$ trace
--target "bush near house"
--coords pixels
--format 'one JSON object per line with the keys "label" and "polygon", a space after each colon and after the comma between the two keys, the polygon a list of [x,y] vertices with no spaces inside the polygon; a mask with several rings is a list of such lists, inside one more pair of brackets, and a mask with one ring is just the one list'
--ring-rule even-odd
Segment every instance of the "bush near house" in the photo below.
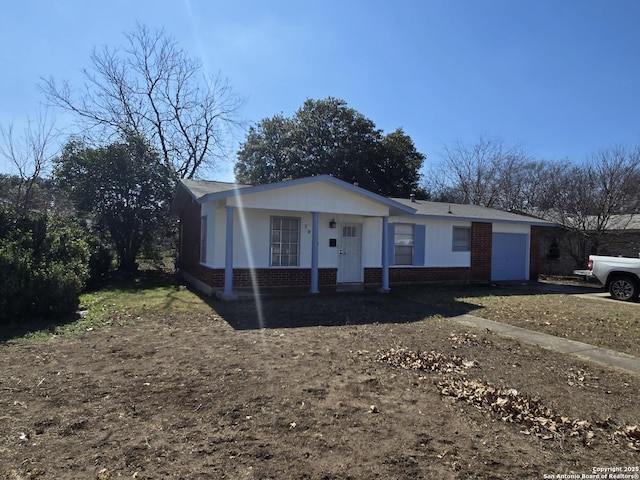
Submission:
{"label": "bush near house", "polygon": [[106,261],[104,248],[92,239],[89,232],[70,220],[43,214],[21,214],[5,207],[0,212],[0,325],[15,325],[34,318],[60,318],[74,311],[78,304],[78,295],[92,277],[100,278],[112,261]]}

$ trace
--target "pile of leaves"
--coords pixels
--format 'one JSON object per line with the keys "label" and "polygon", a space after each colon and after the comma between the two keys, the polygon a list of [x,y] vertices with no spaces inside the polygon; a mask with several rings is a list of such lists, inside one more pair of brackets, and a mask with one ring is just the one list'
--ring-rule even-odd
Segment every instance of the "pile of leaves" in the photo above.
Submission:
{"label": "pile of leaves", "polygon": [[613,434],[613,438],[621,442],[626,442],[628,447],[636,451],[640,452],[640,427],[637,425],[627,425],[623,427],[616,429]]}
{"label": "pile of leaves", "polygon": [[598,388],[597,382],[599,378],[591,373],[585,370],[577,368],[569,368],[566,373],[567,379],[567,384],[572,387],[579,388]]}
{"label": "pile of leaves", "polygon": [[523,434],[534,434],[545,439],[551,439],[557,436],[566,435],[573,437],[581,437],[586,444],[594,435],[592,425],[586,420],[573,420],[567,417],[556,414],[538,399],[533,399],[521,394],[516,389],[499,388],[477,380],[469,380],[457,378],[445,378],[438,382],[441,395],[450,396],[470,404],[482,410],[489,410],[498,416],[502,421],[524,425]]}
{"label": "pile of leaves", "polygon": [[467,332],[457,334],[452,332],[449,337],[450,342],[453,349],[457,349],[461,346],[470,346],[474,347],[481,346],[489,346],[493,343],[491,341],[483,338],[478,338],[478,336]]}
{"label": "pile of leaves", "polygon": [[448,356],[444,354],[432,351],[428,352],[424,351],[417,352],[403,347],[397,347],[382,352],[378,352],[377,360],[381,362],[387,363],[395,367],[411,370],[421,370],[436,373],[455,373],[464,374],[466,369],[471,368],[475,365],[475,361],[470,361],[458,356]]}
{"label": "pile of leaves", "polygon": [[619,443],[624,443],[633,450],[640,451],[640,427],[628,425],[617,427],[611,417],[593,424],[586,420],[574,419],[558,414],[542,403],[540,399],[531,398],[518,392],[514,389],[499,388],[477,380],[470,380],[459,378],[445,377],[437,383],[442,395],[450,396],[474,406],[482,410],[487,410],[498,416],[502,421],[519,424],[525,426],[521,433],[529,435],[533,434],[545,440],[569,437],[575,437],[581,440],[585,446],[589,446],[596,433],[604,435],[608,432],[612,439]]}
{"label": "pile of leaves", "polygon": [[457,356],[449,356],[436,352],[418,352],[402,347],[398,347],[377,353],[377,360],[399,368],[426,371],[440,375],[437,386],[441,395],[452,397],[496,416],[505,422],[523,425],[522,434],[534,435],[545,440],[575,437],[588,447],[597,433],[603,436],[609,435],[615,442],[625,444],[633,450],[640,451],[640,427],[627,425],[619,426],[611,419],[592,423],[586,420],[569,418],[553,411],[539,399],[529,397],[512,388],[500,388],[478,380],[465,379],[466,370],[477,365],[477,363]]}

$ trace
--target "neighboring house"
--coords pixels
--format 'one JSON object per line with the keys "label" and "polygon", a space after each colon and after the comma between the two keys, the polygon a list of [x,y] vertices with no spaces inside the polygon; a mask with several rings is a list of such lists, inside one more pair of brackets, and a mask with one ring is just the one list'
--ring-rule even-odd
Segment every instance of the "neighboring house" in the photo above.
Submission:
{"label": "neighboring house", "polygon": [[612,216],[608,230],[602,237],[599,243],[598,254],[605,255],[636,257],[640,256],[640,214],[625,214],[623,215],[616,215]]}
{"label": "neighboring house", "polygon": [[211,181],[181,180],[171,208],[171,215],[180,219],[179,267],[186,280],[205,293],[233,297],[235,288],[304,286],[316,294],[320,288],[351,284],[380,287],[383,292],[401,283],[450,282],[468,283],[513,280],[538,280],[538,241],[540,228],[554,225],[550,222],[483,207],[421,201],[413,199],[389,199],[327,175],[323,175],[266,185],[247,186]]}
{"label": "neighboring house", "polygon": [[540,274],[557,275],[568,275],[577,269],[586,269],[589,254],[616,256],[635,257],[640,256],[640,214],[630,214],[612,215],[607,219],[606,223],[594,216],[581,217],[579,222],[573,217],[552,212],[539,212],[540,216],[556,223],[556,228],[546,230],[541,242],[542,257]]}

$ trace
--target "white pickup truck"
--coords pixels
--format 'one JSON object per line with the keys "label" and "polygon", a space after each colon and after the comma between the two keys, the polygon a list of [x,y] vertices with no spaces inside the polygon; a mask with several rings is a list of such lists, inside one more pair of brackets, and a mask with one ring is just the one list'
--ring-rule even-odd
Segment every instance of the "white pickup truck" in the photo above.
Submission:
{"label": "white pickup truck", "polygon": [[614,299],[625,301],[636,300],[640,294],[640,258],[602,256],[590,255],[588,263],[588,267],[589,275],[598,279],[609,292]]}

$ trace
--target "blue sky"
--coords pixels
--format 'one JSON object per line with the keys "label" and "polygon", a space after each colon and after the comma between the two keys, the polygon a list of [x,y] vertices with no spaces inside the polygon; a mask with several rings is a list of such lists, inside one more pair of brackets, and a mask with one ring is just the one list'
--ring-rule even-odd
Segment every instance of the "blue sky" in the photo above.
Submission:
{"label": "blue sky", "polygon": [[[164,27],[188,53],[199,58],[211,73],[220,73],[246,101],[240,115],[252,123],[279,113],[291,116],[307,98],[340,97],[387,133],[401,127],[411,136],[418,150],[427,155],[426,168],[440,161],[444,146],[456,140],[472,144],[482,135],[500,138],[507,144],[519,144],[538,159],[581,161],[603,148],[621,144],[631,146],[640,145],[640,2],[636,0],[326,0],[322,2],[277,0],[112,0],[106,3],[89,0],[25,0],[5,4],[0,21],[0,125],[12,123],[19,132],[28,116],[34,117],[43,98],[37,86],[43,76],[80,83],[80,69],[90,66],[89,56],[93,47],[123,45],[123,33],[134,29],[137,21],[153,29]],[[216,178],[231,181],[236,147]],[[65,116],[56,114],[58,127],[65,127]],[[0,172],[12,171],[7,163],[0,160]]]}

